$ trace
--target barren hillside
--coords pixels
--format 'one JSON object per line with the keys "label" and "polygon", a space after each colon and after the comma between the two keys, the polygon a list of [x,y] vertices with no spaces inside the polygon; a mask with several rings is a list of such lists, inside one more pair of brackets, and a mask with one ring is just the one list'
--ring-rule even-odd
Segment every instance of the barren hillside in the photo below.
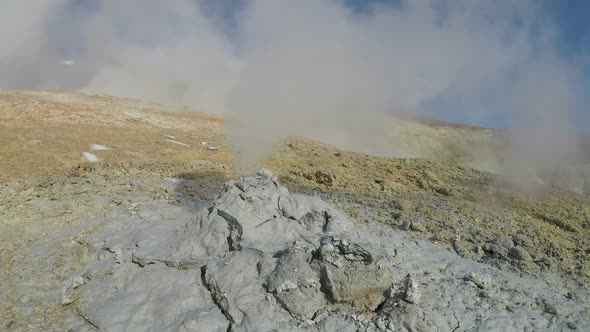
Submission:
{"label": "barren hillside", "polygon": [[[0,100],[0,263],[3,267],[0,279],[0,329],[29,330],[57,329],[74,309],[54,300],[51,296],[38,298],[24,293],[32,286],[39,295],[49,291],[83,265],[89,248],[85,239],[100,225],[97,218],[116,208],[146,220],[151,219],[158,203],[191,208],[213,198],[225,180],[245,175],[233,168],[231,147],[223,136],[223,120],[215,116],[167,109],[159,105],[134,100],[69,92],[1,92]],[[461,257],[508,271],[517,271],[538,279],[549,274],[563,279],[563,284],[574,293],[581,289],[587,290],[590,280],[590,268],[586,263],[590,258],[590,199],[573,192],[538,183],[531,183],[540,188],[533,193],[522,191],[490,173],[452,162],[463,157],[462,147],[469,151],[488,144],[493,134],[490,130],[431,123],[406,119],[395,123],[400,142],[430,159],[397,159],[365,155],[302,138],[291,138],[280,144],[264,163],[290,191],[320,196],[343,211],[357,222],[377,222],[407,237],[428,241]],[[90,163],[84,152],[93,154],[98,160]],[[464,143],[466,132],[472,133]]]}

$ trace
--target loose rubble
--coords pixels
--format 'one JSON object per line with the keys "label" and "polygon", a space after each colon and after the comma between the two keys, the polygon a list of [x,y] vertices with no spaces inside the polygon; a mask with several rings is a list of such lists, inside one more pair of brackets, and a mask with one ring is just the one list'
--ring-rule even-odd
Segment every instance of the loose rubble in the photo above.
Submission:
{"label": "loose rubble", "polygon": [[[409,239],[403,233],[377,223],[355,224],[345,215],[318,198],[290,193],[269,170],[260,170],[256,176],[227,182],[211,204],[188,215],[181,207],[161,206],[157,211],[178,217],[164,219],[155,215],[141,221],[107,214],[95,223],[100,226],[88,240],[89,251],[85,268],[63,284],[62,305],[73,305],[87,328],[111,331],[135,330],[152,331],[322,331],[507,330],[539,330],[590,329],[588,294],[577,294],[574,300],[566,298],[568,287],[558,278],[549,274],[542,280],[505,271],[467,259],[428,242]],[[500,239],[495,243],[502,252],[513,256],[523,239]]]}

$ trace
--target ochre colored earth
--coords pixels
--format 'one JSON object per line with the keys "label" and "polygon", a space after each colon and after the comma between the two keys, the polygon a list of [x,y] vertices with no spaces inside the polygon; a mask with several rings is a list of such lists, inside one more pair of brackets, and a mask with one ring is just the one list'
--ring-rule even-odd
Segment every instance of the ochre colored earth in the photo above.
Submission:
{"label": "ochre colored earth", "polygon": [[[506,264],[526,272],[554,271],[588,286],[590,277],[590,206],[590,199],[549,185],[531,193],[516,189],[491,174],[448,162],[423,159],[399,159],[376,157],[344,151],[336,147],[293,136],[279,144],[263,165],[273,171],[291,190],[318,194],[342,208],[358,220],[373,218],[407,231],[411,236],[424,237],[456,251],[461,255],[492,264]],[[0,209],[0,222],[5,230],[26,222],[25,217],[19,217],[18,207],[31,200],[43,198],[38,185],[44,181],[64,181],[89,174],[100,177],[161,177],[191,178],[207,176],[221,180],[243,175],[233,167],[232,149],[223,132],[223,119],[218,116],[168,109],[159,105],[135,100],[70,92],[0,92],[0,198],[5,206]],[[497,245],[507,238],[526,250],[528,256],[517,258],[503,254]],[[100,160],[90,164],[80,154],[85,151],[94,153]],[[108,151],[89,151],[90,144],[100,144],[112,148]],[[11,238],[2,236],[3,248],[11,248]],[[219,150],[208,150],[213,145]]]}

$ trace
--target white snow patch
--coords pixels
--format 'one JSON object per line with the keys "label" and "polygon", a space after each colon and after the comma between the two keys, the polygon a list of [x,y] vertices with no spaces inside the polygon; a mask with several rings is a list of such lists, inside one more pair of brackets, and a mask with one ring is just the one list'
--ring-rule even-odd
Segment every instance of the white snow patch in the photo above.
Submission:
{"label": "white snow patch", "polygon": [[201,145],[205,146],[206,144],[207,146],[208,142],[204,141],[200,143],[202,144]]}
{"label": "white snow patch", "polygon": [[176,183],[180,183],[181,181],[181,179],[175,178],[165,178],[165,180],[176,184]]}
{"label": "white snow patch", "polygon": [[168,142],[184,146],[187,146],[188,148],[189,145],[185,143],[180,142],[175,140],[169,139],[168,139],[164,141]]}
{"label": "white snow patch", "polygon": [[175,136],[169,135],[161,135],[169,139],[175,140],[176,139]]}
{"label": "white snow patch", "polygon": [[95,144],[91,144],[90,147],[91,150],[100,151],[106,151],[110,150],[110,148],[103,145]]}
{"label": "white snow patch", "polygon": [[214,146],[208,146],[207,149],[213,151],[219,150],[219,148]]}
{"label": "white snow patch", "polygon": [[82,156],[89,162],[97,162],[98,160],[97,156],[91,153],[87,152],[82,152]]}

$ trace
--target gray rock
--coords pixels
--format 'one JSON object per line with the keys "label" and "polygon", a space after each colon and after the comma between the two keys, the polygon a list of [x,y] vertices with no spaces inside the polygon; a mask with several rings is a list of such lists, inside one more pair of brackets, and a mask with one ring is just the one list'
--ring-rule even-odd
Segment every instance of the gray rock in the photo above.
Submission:
{"label": "gray rock", "polygon": [[99,274],[107,275],[113,273],[123,262],[131,261],[141,266],[146,266],[152,264],[164,264],[168,266],[180,268],[199,267],[212,257],[216,257],[226,253],[229,249],[228,239],[230,234],[229,224],[221,217],[209,215],[206,210],[202,210],[193,218],[170,220],[166,222],[158,221],[144,223],[126,222],[123,231],[119,227],[107,228],[103,236],[104,240],[95,240],[94,249],[99,252],[95,262],[88,267],[88,274],[95,276]]}
{"label": "gray rock", "polygon": [[265,276],[259,274],[259,268],[267,258],[261,251],[249,249],[229,253],[226,257],[210,262],[204,269],[204,279],[213,299],[230,322],[234,331],[267,331],[280,328],[280,326],[292,320],[288,313],[280,307],[272,297],[267,297],[267,293],[263,286]]}
{"label": "gray rock", "polygon": [[479,261],[484,254],[484,253],[481,247],[473,243],[465,241],[461,241],[460,237],[453,240],[453,248],[457,254],[463,257],[469,258],[475,261]]}
{"label": "gray rock", "polygon": [[84,285],[85,281],[81,276],[76,276],[69,281],[67,287],[64,288],[62,292],[61,303],[63,305],[65,305],[73,303],[76,299],[76,295],[75,290],[80,286]]}
{"label": "gray rock", "polygon": [[503,236],[499,236],[494,240],[494,244],[503,248],[508,249],[512,248],[514,245],[512,239],[507,236],[501,235]]}
{"label": "gray rock", "polygon": [[410,228],[412,231],[421,232],[425,231],[426,229],[422,223],[416,222],[412,222],[410,226]]}
{"label": "gray rock", "polygon": [[320,258],[319,262],[322,274],[322,283],[334,301],[348,303],[355,307],[359,306],[373,310],[383,301],[386,290],[390,288],[393,282],[393,272],[387,267],[376,264],[371,254],[365,249],[359,245],[346,240],[332,237],[324,237],[318,252]]}
{"label": "gray rock", "polygon": [[531,260],[531,257],[526,249],[522,248],[522,247],[517,246],[511,248],[508,253],[508,256],[513,259],[518,260],[524,261],[527,260]]}
{"label": "gray rock", "polygon": [[[549,273],[537,278],[502,270],[461,257],[429,242],[407,238],[407,233],[396,231],[385,225],[373,222],[354,224],[340,212],[317,198],[290,194],[269,171],[261,171],[254,177],[227,182],[221,192],[208,207],[192,211],[162,203],[143,213],[150,220],[142,220],[139,215],[108,213],[94,221],[96,229],[86,240],[90,248],[84,269],[73,276],[81,275],[84,284],[71,278],[56,291],[64,290],[64,302],[75,306],[84,319],[75,329],[171,331],[314,331],[507,330],[563,330],[572,325],[582,330],[590,330],[588,292],[578,288],[576,302],[563,297],[570,290],[562,280]],[[508,255],[528,260],[522,239],[499,238],[491,247]]]}
{"label": "gray rock", "polygon": [[279,258],[275,269],[268,279],[267,284],[267,290],[273,293],[278,300],[290,314],[302,319],[309,319],[313,318],[316,312],[326,306],[327,302],[324,295],[321,290],[320,275],[318,271],[314,270],[309,263],[312,259],[313,253],[313,248],[305,247],[297,243],[289,249],[287,253]]}
{"label": "gray rock", "polygon": [[402,230],[409,231],[411,227],[412,223],[410,220],[404,219],[403,219],[401,223],[400,228]]}
{"label": "gray rock", "polygon": [[465,279],[466,280],[473,282],[474,284],[480,288],[486,288],[490,286],[491,284],[491,278],[489,275],[485,274],[479,274],[475,272],[472,272],[466,276]]}
{"label": "gray rock", "polygon": [[237,220],[241,230],[241,246],[255,248],[268,252],[275,252],[283,249],[291,243],[304,237],[316,236],[323,232],[341,232],[351,227],[351,222],[341,213],[332,208],[320,199],[299,195],[290,195],[287,189],[279,185],[274,177],[258,177],[254,178],[243,178],[237,181],[228,181],[211,207],[209,211],[223,211],[218,214],[228,221]]}
{"label": "gray rock", "polygon": [[486,251],[491,253],[498,258],[505,258],[509,257],[509,251],[514,247],[514,243],[511,237],[502,235],[497,237],[492,243],[488,243],[484,244],[483,249]]}
{"label": "gray rock", "polygon": [[418,284],[414,278],[410,275],[408,275],[407,280],[405,292],[405,300],[413,304],[418,304],[420,300],[421,294]]}
{"label": "gray rock", "polygon": [[525,235],[521,234],[515,234],[513,237],[514,244],[518,246],[527,247],[529,247],[533,245],[532,241]]}
{"label": "gray rock", "polygon": [[149,265],[144,268],[129,263],[109,277],[93,279],[87,281],[77,305],[84,318],[100,330],[111,331],[126,331],[130,330],[139,331],[227,331],[229,323],[211,299],[210,293],[201,283],[199,274],[192,270],[184,271],[169,268],[158,265]]}

